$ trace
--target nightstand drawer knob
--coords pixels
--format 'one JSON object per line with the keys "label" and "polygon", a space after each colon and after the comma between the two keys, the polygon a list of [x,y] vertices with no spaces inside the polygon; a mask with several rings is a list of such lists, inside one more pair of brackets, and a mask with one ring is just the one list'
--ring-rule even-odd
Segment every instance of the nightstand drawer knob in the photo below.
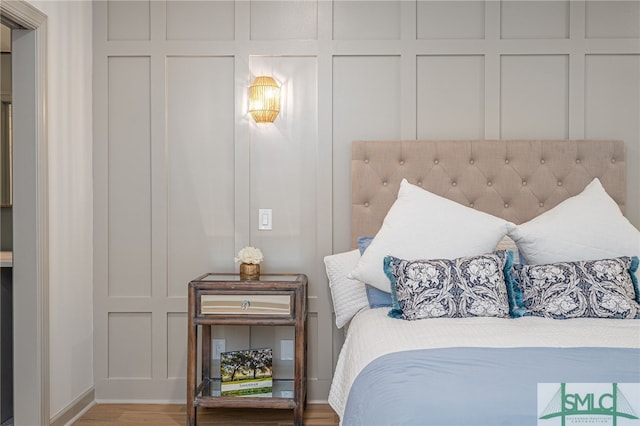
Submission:
{"label": "nightstand drawer knob", "polygon": [[241,305],[241,309],[243,310],[247,310],[250,307],[251,303],[249,300],[244,300]]}

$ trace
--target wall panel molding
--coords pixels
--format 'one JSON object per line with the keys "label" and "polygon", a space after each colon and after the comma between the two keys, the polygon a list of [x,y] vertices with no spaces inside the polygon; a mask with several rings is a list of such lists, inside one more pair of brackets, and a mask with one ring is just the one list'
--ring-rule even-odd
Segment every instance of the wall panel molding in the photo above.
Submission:
{"label": "wall panel molding", "polygon": [[501,1],[501,38],[506,39],[569,39],[570,25],[570,0],[558,0],[546,1],[527,1],[518,3],[511,1]]}
{"label": "wall panel molding", "polygon": [[[586,8],[585,37],[589,39],[640,39],[640,2],[636,1],[586,1]],[[614,21],[616,25],[611,25]]]}
{"label": "wall panel molding", "polygon": [[167,219],[167,262],[168,284],[165,293],[168,297],[185,297],[185,283],[196,276],[198,271],[218,270],[227,268],[234,255],[234,211],[231,207],[234,201],[233,179],[234,175],[234,125],[234,62],[232,57],[173,57],[166,59],[166,103]]}
{"label": "wall panel molding", "polygon": [[417,57],[417,139],[479,139],[484,137],[485,108],[485,59],[483,55],[422,55]]}
{"label": "wall panel molding", "polygon": [[379,1],[371,3],[352,1],[333,1],[333,39],[338,40],[397,40],[401,38],[401,2],[393,1]]}
{"label": "wall panel molding", "polygon": [[108,195],[109,283],[108,292],[109,296],[124,296],[147,297],[151,296],[151,228],[150,224],[151,204],[150,120],[150,57],[108,57],[109,114],[108,133]]}
{"label": "wall panel molding", "polygon": [[196,0],[190,1],[166,1],[166,40],[233,40],[235,32],[235,6],[233,1],[222,1],[208,2]]}
{"label": "wall panel molding", "polygon": [[151,26],[150,11],[152,0],[135,0],[131,1],[107,0],[107,22],[108,40],[115,41],[150,40],[151,34]]}
{"label": "wall panel molding", "polygon": [[513,139],[524,138],[523,134],[529,134],[529,138],[550,139],[565,139],[569,137],[568,108],[569,89],[568,84],[569,66],[568,55],[502,55],[501,63],[501,139]]}
{"label": "wall panel molding", "polygon": [[[96,160],[96,265],[96,399],[104,401],[177,400],[184,397],[181,367],[184,355],[178,344],[186,310],[186,281],[208,269],[235,272],[234,253],[250,243],[266,250],[265,271],[302,271],[309,276],[310,315],[309,354],[309,400],[325,401],[343,333],[335,327],[322,257],[350,249],[350,144],[354,139],[473,138],[623,138],[629,150],[629,178],[639,179],[640,129],[630,115],[640,116],[640,107],[629,95],[637,92],[640,79],[636,71],[640,45],[633,18],[637,2],[525,1],[313,1],[149,2],[149,35],[128,27],[123,16],[109,24],[107,3],[97,2],[94,23]],[[109,57],[148,58],[148,76],[122,75],[120,84],[150,86],[150,108],[146,122],[133,124],[150,129],[149,163],[151,180],[148,227],[151,231],[151,293],[139,292],[137,285],[121,288],[109,297],[103,255],[111,245],[101,225],[119,215],[103,202],[109,191],[125,191],[124,182],[110,182],[103,171],[109,166],[98,154],[105,152],[110,100],[107,89]],[[154,356],[149,379],[114,379],[107,376],[108,315],[149,312]],[[271,126],[258,126],[247,116],[247,86],[259,73],[272,73],[283,87],[284,101],[280,118]],[[257,230],[257,208],[273,208],[275,230],[266,232]],[[628,193],[630,221],[640,226],[640,195]],[[613,102],[607,93],[619,94],[615,129],[606,124],[610,114],[601,109]],[[131,255],[137,264],[149,263],[146,252]],[[603,68],[604,58],[611,58],[612,67]],[[132,12],[137,16],[145,3],[139,3]]]}

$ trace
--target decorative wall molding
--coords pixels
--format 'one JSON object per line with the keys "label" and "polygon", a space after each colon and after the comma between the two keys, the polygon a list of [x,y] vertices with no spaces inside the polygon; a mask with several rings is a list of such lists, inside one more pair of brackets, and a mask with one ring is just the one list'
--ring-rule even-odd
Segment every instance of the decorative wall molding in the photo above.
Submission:
{"label": "decorative wall molding", "polygon": [[[282,273],[295,267],[309,276],[310,313],[309,344],[309,400],[321,401],[326,398],[343,332],[335,329],[322,257],[350,249],[350,141],[370,139],[497,139],[503,137],[585,138],[585,114],[602,115],[589,108],[589,84],[615,87],[621,85],[585,57],[604,54],[633,59],[613,62],[626,76],[635,70],[640,47],[629,19],[621,38],[615,35],[615,16],[640,12],[612,1],[604,19],[595,8],[588,21],[597,34],[611,29],[613,38],[586,38],[587,13],[584,1],[544,2],[322,1],[296,6],[297,2],[276,2],[270,10],[254,2],[141,2],[129,14],[120,3],[116,14],[108,15],[109,3],[94,3],[95,190],[96,395],[100,399],[126,399],[134,388],[151,398],[179,399],[165,371],[178,369],[181,353],[164,342],[179,340],[180,315],[187,310],[182,284],[206,266],[233,272],[232,256],[239,248],[252,243],[267,251],[265,268]],[[114,57],[132,62],[148,57],[150,73],[116,82],[141,90],[136,81],[149,89],[149,117],[139,125],[150,130],[150,151],[136,150],[142,168],[118,169],[129,183],[143,169],[139,184],[150,182],[151,188],[140,195],[151,204],[136,213],[152,228],[150,244],[126,235],[116,242],[107,232],[119,214],[109,215],[109,191],[126,190],[123,183],[108,187],[109,123],[109,64]],[[150,313],[154,362],[151,380],[109,378],[109,345],[107,320],[110,312]],[[259,127],[247,116],[247,88],[255,75],[266,71],[275,76],[284,89],[281,115],[271,127]],[[136,268],[126,267],[111,277],[108,270],[127,265],[109,256],[109,246],[130,244],[148,248],[133,259],[150,266],[151,297],[140,288],[109,281]],[[631,151],[640,149],[640,136],[633,123],[610,128],[603,119],[586,136],[625,139]],[[257,208],[273,208],[274,232],[257,231]],[[637,194],[628,194],[631,220],[640,225],[640,201]],[[219,13],[227,17],[219,28],[191,28],[189,23],[220,19]],[[148,16],[140,33],[130,28],[129,16]],[[110,290],[138,292],[145,297],[114,297]],[[640,115],[640,106],[625,98],[624,106]],[[628,80],[628,92],[640,88],[639,78]],[[225,84],[233,88],[231,95],[223,90]],[[190,247],[195,255],[184,258]]]}

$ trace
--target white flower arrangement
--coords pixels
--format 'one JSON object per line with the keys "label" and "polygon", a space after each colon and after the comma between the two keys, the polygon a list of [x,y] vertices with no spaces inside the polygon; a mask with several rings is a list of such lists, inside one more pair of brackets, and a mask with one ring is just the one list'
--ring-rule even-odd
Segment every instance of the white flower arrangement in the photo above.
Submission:
{"label": "white flower arrangement", "polygon": [[241,249],[238,253],[237,257],[233,258],[236,263],[259,264],[264,260],[264,256],[260,249],[248,246]]}

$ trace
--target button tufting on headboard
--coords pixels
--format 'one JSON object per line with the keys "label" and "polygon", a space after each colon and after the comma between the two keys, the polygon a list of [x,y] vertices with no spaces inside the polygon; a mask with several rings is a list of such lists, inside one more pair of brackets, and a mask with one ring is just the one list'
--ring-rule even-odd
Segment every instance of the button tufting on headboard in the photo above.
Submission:
{"label": "button tufting on headboard", "polygon": [[524,222],[553,207],[565,199],[581,192],[594,177],[598,177],[607,191],[624,212],[626,192],[626,168],[624,143],[620,141],[566,140],[534,141],[477,140],[473,141],[390,141],[378,142],[356,141],[352,147],[352,243],[354,247],[357,237],[375,235],[396,196],[402,178],[425,189],[473,208],[519,223]]}

